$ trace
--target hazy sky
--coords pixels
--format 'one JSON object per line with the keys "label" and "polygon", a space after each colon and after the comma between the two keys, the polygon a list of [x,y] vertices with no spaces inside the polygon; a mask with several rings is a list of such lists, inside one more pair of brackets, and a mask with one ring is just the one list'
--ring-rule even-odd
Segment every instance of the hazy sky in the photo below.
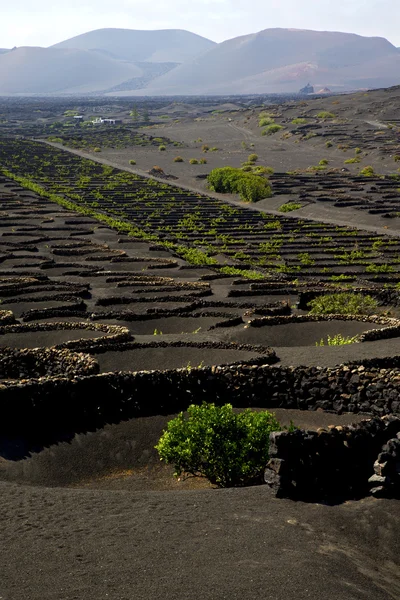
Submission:
{"label": "hazy sky", "polygon": [[0,0],[0,49],[26,45],[47,46],[90,30],[107,27],[142,29],[176,28],[189,30],[219,42],[234,37],[273,27],[282,27],[351,32],[369,36],[382,36],[400,47],[400,0],[146,0],[12,0],[8,2]]}

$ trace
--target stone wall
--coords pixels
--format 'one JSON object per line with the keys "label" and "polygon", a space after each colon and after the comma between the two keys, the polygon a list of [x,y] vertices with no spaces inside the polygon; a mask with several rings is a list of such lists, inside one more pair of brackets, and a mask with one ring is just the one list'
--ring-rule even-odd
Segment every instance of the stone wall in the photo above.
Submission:
{"label": "stone wall", "polygon": [[4,382],[0,389],[0,434],[34,437],[49,444],[58,440],[61,432],[73,433],[93,430],[106,424],[141,416],[172,414],[185,409],[191,404],[206,401],[221,404],[230,403],[237,407],[283,408],[307,410],[321,409],[338,413],[349,412],[381,416],[393,414],[400,416],[400,369],[386,368],[383,360],[378,367],[360,365],[342,366],[334,369],[311,367],[286,368],[267,365],[240,365],[160,372],[112,373],[73,378],[57,377],[21,381],[17,383]]}
{"label": "stone wall", "polygon": [[86,376],[99,373],[99,365],[95,358],[87,354],[76,353],[68,350],[46,349],[48,348],[28,349],[0,348],[0,380],[23,380],[18,382],[14,381],[13,385],[20,386],[28,383],[27,380],[44,377],[53,377],[57,376],[68,377]]}
{"label": "stone wall", "polygon": [[321,500],[336,501],[351,498],[360,498],[370,493],[381,496],[397,496],[400,492],[400,417],[389,416],[382,418],[375,418],[344,427],[340,426],[314,431],[296,430],[292,432],[273,432],[270,437],[270,459],[265,470],[264,479],[277,496],[309,501]]}

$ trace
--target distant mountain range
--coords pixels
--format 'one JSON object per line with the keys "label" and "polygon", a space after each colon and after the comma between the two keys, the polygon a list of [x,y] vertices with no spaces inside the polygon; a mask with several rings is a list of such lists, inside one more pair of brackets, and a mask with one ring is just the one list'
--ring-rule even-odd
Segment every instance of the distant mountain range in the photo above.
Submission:
{"label": "distant mountain range", "polygon": [[346,91],[366,88],[387,87],[400,84],[400,50],[383,38],[333,32],[321,32],[291,29],[267,29],[254,34],[238,37],[218,44],[188,31],[177,30],[144,31],[120,29],[100,29],[83,34],[59,43],[49,48],[23,47],[10,50],[0,48],[0,94],[73,94],[152,95],[235,94],[296,92],[309,81],[317,89],[326,87],[333,91]]}

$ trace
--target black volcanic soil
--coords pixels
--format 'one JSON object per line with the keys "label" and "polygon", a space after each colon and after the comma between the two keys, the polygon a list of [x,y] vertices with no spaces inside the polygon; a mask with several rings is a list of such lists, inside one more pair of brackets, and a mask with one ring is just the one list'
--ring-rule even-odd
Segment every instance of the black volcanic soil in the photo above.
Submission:
{"label": "black volcanic soil", "polygon": [[[23,460],[10,460],[5,442],[1,447],[0,470],[0,600],[224,600],[317,600],[398,600],[400,596],[400,510],[398,501],[369,499],[329,506],[273,499],[266,486],[224,490],[213,489],[203,480],[175,481],[170,468],[159,464],[154,446],[168,418],[162,416],[110,425],[99,431],[78,435],[69,443],[61,443]],[[178,257],[177,268],[154,269],[150,258],[161,255],[142,242],[135,242],[84,217],[77,216],[21,190],[14,184],[0,185],[0,202],[11,221],[2,213],[0,277],[47,275],[48,283],[90,283],[90,294],[84,295],[83,318],[94,316],[99,322],[126,325],[142,341],[186,339],[206,338],[259,344],[274,343],[282,364],[335,365],[356,358],[400,355],[399,338],[340,347],[311,347],[325,333],[355,335],[359,325],[344,330],[334,323],[330,331],[320,325],[308,330],[307,347],[303,329],[278,330],[276,337],[264,338],[265,331],[240,327],[204,333],[220,317],[180,318],[174,311],[191,308],[184,294],[161,292],[134,295],[110,282],[97,269],[117,273],[162,275],[189,282],[211,272],[207,269],[178,269],[186,263]],[[276,136],[262,136],[256,122],[259,110],[216,114],[197,111],[198,120],[174,113],[179,107],[161,109],[172,118],[144,131],[184,143],[183,147],[168,146],[164,153],[153,147],[134,147],[82,154],[144,174],[156,164],[179,179],[175,182],[205,192],[203,176],[216,166],[239,166],[253,151],[259,155],[258,163],[282,172],[310,167],[326,157],[330,168],[341,170],[357,145],[361,147],[360,163],[345,166],[354,177],[362,166],[371,164],[378,174],[394,173],[398,165],[394,161],[397,127],[387,127],[398,118],[399,89],[388,93],[382,90],[370,93],[292,103],[273,109],[285,130]],[[96,355],[103,370],[131,368],[170,368],[254,357],[253,352],[203,350],[183,348],[137,349],[123,353],[110,351]],[[399,221],[350,207],[339,208],[310,196],[294,215],[335,223],[351,224],[394,235],[399,232]],[[28,309],[59,309],[82,300],[78,292],[38,291],[19,286],[13,294],[1,296],[3,309],[12,309],[19,320]],[[275,411],[285,425],[292,419],[299,427],[315,428],[354,421],[362,417],[329,415],[319,412]],[[228,297],[231,280],[213,283],[211,302],[203,311],[228,313],[243,318],[248,306],[234,306],[237,299]],[[7,122],[1,124],[1,132],[23,133],[39,116],[29,112],[29,99],[7,105]],[[323,125],[324,135],[304,139],[293,131],[292,118],[302,117],[311,120],[311,132],[320,132],[314,115],[324,109],[336,114],[335,123]],[[109,245],[107,251],[126,249],[128,257],[144,256],[143,262],[116,263],[99,253],[100,261],[90,261],[99,251],[92,243]],[[90,254],[63,257],[52,252],[52,244],[69,243],[85,239]],[[61,118],[65,109],[75,107],[76,99],[55,106],[41,99],[48,124]],[[298,199],[299,191],[278,195],[252,208],[275,212],[282,203]],[[130,311],[137,317],[153,310],[168,312],[168,319],[157,313],[156,320],[116,320],[117,312]],[[59,342],[61,332],[46,339],[25,335],[23,344],[41,345]],[[129,294],[133,301],[129,304],[99,305],[99,300]],[[244,298],[259,307],[274,299],[266,292],[265,296]],[[206,158],[207,165],[189,165],[189,158]],[[64,320],[59,317],[37,316],[33,322]],[[217,152],[202,153],[202,144],[218,147]],[[15,335],[6,341],[15,347],[20,343]],[[82,320],[82,316],[64,316],[66,321]],[[145,295],[154,297],[150,303],[138,301]],[[45,237],[39,242],[32,225]],[[211,305],[216,300],[226,303],[223,308]],[[184,163],[173,162],[176,155],[184,157]],[[324,181],[325,173],[309,176]],[[28,242],[35,246],[35,251],[25,251]],[[129,120],[126,105],[120,116]],[[129,159],[136,159],[137,166],[129,167]],[[152,337],[155,328],[164,334]],[[27,137],[42,134],[31,130]]]}

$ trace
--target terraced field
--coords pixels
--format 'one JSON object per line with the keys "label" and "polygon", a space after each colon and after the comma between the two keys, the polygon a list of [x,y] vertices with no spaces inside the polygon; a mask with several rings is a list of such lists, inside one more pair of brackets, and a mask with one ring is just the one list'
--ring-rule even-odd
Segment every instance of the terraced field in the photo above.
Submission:
{"label": "terraced field", "polygon": [[[337,281],[338,277],[391,284],[397,280],[400,260],[398,240],[351,229],[285,217],[276,217],[232,205],[210,197],[184,191],[161,182],[147,179],[108,167],[33,141],[4,139],[0,143],[0,156],[3,166],[3,174],[15,177],[38,192],[63,198],[66,206],[71,202],[83,214],[93,216],[104,215],[106,222],[143,239],[153,241],[183,257],[193,264],[211,264],[227,275],[244,274],[251,279],[264,279],[278,274],[301,280]],[[276,192],[282,191],[282,183],[278,182]],[[333,186],[332,180],[322,185]]]}

